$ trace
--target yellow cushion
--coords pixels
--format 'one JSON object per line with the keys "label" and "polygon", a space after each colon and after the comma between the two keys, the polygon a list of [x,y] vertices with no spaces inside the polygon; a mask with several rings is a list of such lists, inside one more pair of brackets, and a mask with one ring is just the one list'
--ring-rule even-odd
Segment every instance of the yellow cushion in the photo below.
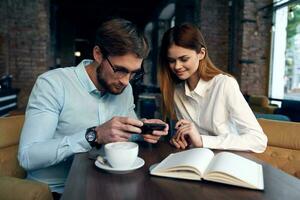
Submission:
{"label": "yellow cushion", "polygon": [[9,176],[21,178],[25,178],[26,174],[26,173],[22,167],[19,164],[17,157],[18,146],[14,145],[16,146],[12,146],[5,148],[1,148],[0,151],[0,177],[3,176]]}
{"label": "yellow cushion", "polygon": [[11,200],[20,200],[18,199],[27,200],[53,200],[52,195],[49,188],[47,184],[42,183],[35,181],[20,179],[26,177],[26,172],[21,168],[17,159],[18,146],[19,142],[20,134],[23,124],[24,120],[24,116],[11,116],[13,117],[0,118],[0,199]]}
{"label": "yellow cushion", "polygon": [[24,178],[26,174],[26,172],[21,168],[17,159],[18,146],[21,129],[23,125],[24,120],[24,116],[13,116],[15,117],[0,118],[0,131],[1,129],[0,138],[0,176],[11,176],[20,178]]}
{"label": "yellow cushion", "polygon": [[4,147],[7,147],[13,145],[17,145],[19,142],[20,133],[24,122],[24,116],[22,115],[18,116],[16,116],[10,117],[0,118],[0,128],[1,132],[0,137],[0,149]]}
{"label": "yellow cushion", "polygon": [[268,144],[269,146],[273,146],[285,148],[289,149],[300,150],[300,123],[294,122],[286,122],[274,120],[261,119],[257,119],[263,129],[265,134],[268,136]]}
{"label": "yellow cushion", "polygon": [[275,167],[280,169],[296,177],[300,178],[300,151],[288,149],[277,147],[268,146],[265,152],[261,154],[256,154],[256,157],[270,164]]}
{"label": "yellow cushion", "polygon": [[255,154],[256,157],[294,176],[300,178],[300,123],[292,122],[271,120],[265,119],[257,119],[263,129],[268,138],[268,144],[267,148],[265,152],[260,154]]}
{"label": "yellow cushion", "polygon": [[42,183],[35,181],[26,180],[12,177],[0,177],[0,199],[11,200],[53,200],[52,195],[47,184]]}

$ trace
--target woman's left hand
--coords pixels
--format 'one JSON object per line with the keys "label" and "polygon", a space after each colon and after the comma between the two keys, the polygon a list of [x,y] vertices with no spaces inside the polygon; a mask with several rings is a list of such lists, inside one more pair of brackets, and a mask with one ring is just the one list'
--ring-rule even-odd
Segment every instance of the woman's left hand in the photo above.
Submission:
{"label": "woman's left hand", "polygon": [[177,129],[177,131],[175,135],[173,137],[170,142],[177,148],[185,149],[187,146],[192,145],[195,147],[203,147],[202,139],[194,124],[188,120],[182,119],[177,122],[175,126],[175,129]]}

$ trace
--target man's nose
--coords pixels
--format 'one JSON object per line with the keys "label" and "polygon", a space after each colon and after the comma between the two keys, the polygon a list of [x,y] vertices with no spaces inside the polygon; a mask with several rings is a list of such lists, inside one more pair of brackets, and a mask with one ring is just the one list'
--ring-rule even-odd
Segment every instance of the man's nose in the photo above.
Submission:
{"label": "man's nose", "polygon": [[124,85],[128,85],[131,77],[131,73],[127,73],[125,76],[120,79],[120,82]]}

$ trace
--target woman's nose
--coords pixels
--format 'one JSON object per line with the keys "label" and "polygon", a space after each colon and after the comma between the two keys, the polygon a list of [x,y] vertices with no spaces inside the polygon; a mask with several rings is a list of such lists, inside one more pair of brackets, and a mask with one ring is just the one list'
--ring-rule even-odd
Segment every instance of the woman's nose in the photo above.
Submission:
{"label": "woman's nose", "polygon": [[175,69],[180,69],[182,67],[181,62],[177,61],[175,63]]}

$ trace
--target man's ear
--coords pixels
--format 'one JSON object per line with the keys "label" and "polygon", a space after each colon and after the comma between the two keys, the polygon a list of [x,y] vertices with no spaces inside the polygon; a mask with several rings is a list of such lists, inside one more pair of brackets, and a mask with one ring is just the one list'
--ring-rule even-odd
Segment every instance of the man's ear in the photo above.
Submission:
{"label": "man's ear", "polygon": [[101,63],[103,59],[103,55],[99,46],[95,46],[93,49],[93,54],[94,60],[100,64]]}
{"label": "man's ear", "polygon": [[202,47],[199,52],[198,55],[200,60],[201,60],[205,57],[206,53],[206,49]]}

